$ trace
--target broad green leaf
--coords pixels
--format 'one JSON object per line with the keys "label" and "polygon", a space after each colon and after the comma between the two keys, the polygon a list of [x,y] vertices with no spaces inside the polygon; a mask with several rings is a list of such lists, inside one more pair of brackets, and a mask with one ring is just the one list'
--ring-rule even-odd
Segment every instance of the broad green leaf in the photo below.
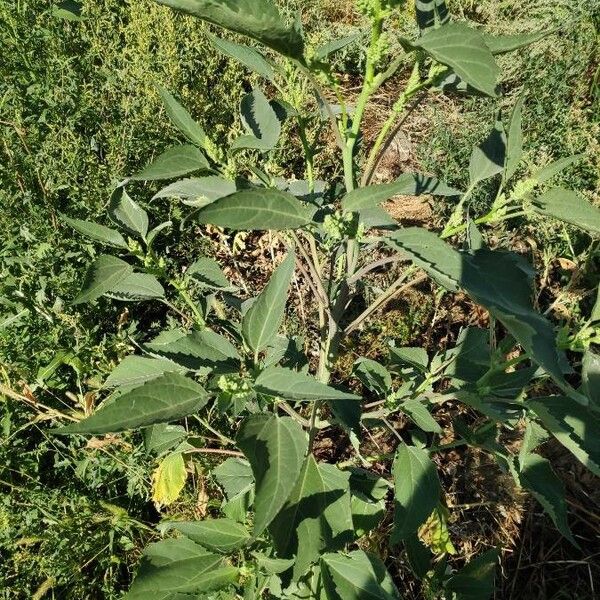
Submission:
{"label": "broad green leaf", "polygon": [[157,0],[160,3],[193,15],[223,28],[252,38],[286,56],[297,59],[302,59],[304,48],[304,41],[301,33],[296,26],[288,27],[283,20],[274,2],[270,0]]}
{"label": "broad green leaf", "polygon": [[361,550],[356,550],[347,554],[338,553],[324,555],[321,560],[323,567],[324,582],[328,600],[399,600],[400,596],[389,574],[380,559]]}
{"label": "broad green leaf", "polygon": [[540,213],[560,220],[569,223],[596,235],[600,235],[600,209],[573,191],[561,188],[554,188],[533,200],[533,208]]}
{"label": "broad green leaf", "polygon": [[263,55],[255,49],[248,46],[239,44],[214,36],[210,36],[210,40],[216,48],[224,54],[238,61],[252,71],[272,82],[275,80],[275,74],[273,68]]}
{"label": "broad green leaf", "polygon": [[186,538],[164,540],[148,546],[145,550],[139,570],[129,591],[123,600],[173,600],[179,594],[199,592],[204,593],[224,587],[235,582],[238,576],[238,569],[224,565],[223,557],[209,552]]}
{"label": "broad green leaf", "polygon": [[352,517],[356,538],[362,537],[378,526],[385,514],[385,498],[390,488],[389,483],[384,479],[368,471],[356,468],[350,470],[351,505]]}
{"label": "broad green leaf", "polygon": [[79,22],[87,20],[82,15],[82,4],[74,0],[64,0],[53,5],[51,11],[52,17],[62,19],[69,21]]}
{"label": "broad green leaf", "polygon": [[438,503],[441,495],[441,488],[434,463],[432,462],[426,449],[419,448],[401,443],[397,450],[392,469],[394,479],[395,497],[394,527],[391,538],[393,543],[397,543],[408,538],[427,520]]}
{"label": "broad green leaf", "polygon": [[217,176],[207,176],[198,178],[188,178],[177,181],[165,187],[156,194],[152,199],[163,198],[176,198],[181,199],[184,204],[197,208],[201,208],[220,198],[233,194],[237,189],[236,183]]}
{"label": "broad green leaf", "polygon": [[565,387],[561,357],[556,348],[554,329],[549,321],[533,310],[531,298],[533,273],[531,266],[519,256],[510,252],[481,250],[471,253],[464,253],[456,251],[433,233],[419,228],[406,228],[389,236],[394,248],[407,252],[415,263],[422,268],[441,285],[452,292],[462,287],[475,301],[483,306],[501,322],[530,355],[532,359],[545,369],[561,386]]}
{"label": "broad green leaf", "polygon": [[442,433],[442,429],[430,413],[426,405],[420,399],[413,399],[402,403],[400,407],[401,411],[408,415],[411,420],[421,429],[426,432],[437,433]]}
{"label": "broad green leaf", "polygon": [[419,0],[415,2],[415,10],[417,23],[422,33],[433,27],[438,27],[450,21],[450,15],[445,0]]}
{"label": "broad green leaf", "polygon": [[202,127],[194,120],[186,109],[177,101],[173,95],[163,88],[159,86],[159,92],[167,113],[171,121],[188,140],[197,146],[205,147],[206,141],[206,135]]}
{"label": "broad green leaf", "polygon": [[361,34],[353,34],[328,42],[316,48],[314,55],[316,59],[321,61],[327,59],[328,57],[349,46],[362,37]]}
{"label": "broad green leaf", "polygon": [[420,579],[425,579],[428,573],[431,569],[431,565],[434,557],[431,551],[419,538],[416,533],[405,540],[405,547],[407,560],[414,574]]}
{"label": "broad green leaf", "polygon": [[105,381],[103,387],[108,388],[115,387],[136,386],[145,383],[162,375],[167,372],[181,372],[182,368],[178,365],[170,361],[162,359],[132,355],[126,357],[111,373]]}
{"label": "broad green leaf", "polygon": [[193,331],[187,335],[180,332],[165,332],[151,342],[146,345],[147,350],[166,358],[177,364],[193,370],[197,370],[203,367],[229,372],[238,370],[241,359],[234,345],[226,338],[209,329],[204,329],[200,331]]}
{"label": "broad green leaf", "polygon": [[450,67],[461,79],[474,88],[492,97],[496,96],[496,84],[500,71],[490,50],[486,45],[483,37],[479,32],[460,23],[448,23],[436,29],[430,30],[417,40],[414,45],[423,49],[437,61]]}
{"label": "broad green leaf", "polygon": [[173,373],[167,373],[149,382],[122,395],[105,407],[100,409],[82,421],[56,430],[59,434],[95,434],[117,432],[148,426],[153,424],[177,420],[196,412],[206,405],[208,397],[203,387],[182,375]]}
{"label": "broad green leaf", "polygon": [[164,298],[165,294],[164,289],[155,276],[147,273],[131,273],[117,284],[112,286],[110,290],[106,292],[106,295],[117,300],[128,301],[139,301]]}
{"label": "broad green leaf", "polygon": [[539,424],[535,420],[528,419],[526,429],[521,447],[519,450],[519,459],[522,463],[527,456],[548,440],[550,436],[548,432]]}
{"label": "broad green leaf", "polygon": [[287,559],[273,558],[257,552],[252,552],[253,556],[256,558],[259,568],[269,574],[280,574],[292,567],[295,561],[294,559]]}
{"label": "broad green leaf", "polygon": [[95,300],[111,290],[133,273],[132,267],[124,261],[118,258],[107,255],[100,255],[90,268],[86,276],[82,291],[73,302],[73,304],[79,304]]}
{"label": "broad green leaf", "polygon": [[246,491],[254,485],[254,478],[250,464],[244,460],[237,458],[228,458],[211,472],[223,489],[228,499],[232,499],[239,494]]}
{"label": "broad green leaf", "polygon": [[235,521],[225,518],[207,519],[202,521],[184,522],[172,522],[167,524],[170,529],[175,529],[196,543],[212,551],[227,554],[239,549],[250,541],[251,537],[245,526]]}
{"label": "broad green leaf", "polygon": [[564,446],[572,453],[591,471],[600,477],[600,438],[597,433],[600,429],[600,417],[594,412],[570,398],[562,396],[554,396],[527,401],[527,405],[539,418],[546,429]]}
{"label": "broad green leaf", "polygon": [[291,418],[265,414],[251,416],[244,421],[237,436],[237,444],[250,462],[255,480],[255,507],[254,536],[259,536],[273,520],[285,504],[298,479],[307,448],[307,437],[298,423]]}
{"label": "broad green leaf", "polygon": [[163,458],[154,472],[152,478],[152,500],[157,503],[164,506],[168,506],[174,503],[179,497],[184,488],[187,477],[187,473],[184,460],[181,453],[172,453]]}
{"label": "broad green leaf", "polygon": [[505,181],[511,180],[517,169],[523,154],[522,112],[524,101],[524,95],[521,95],[514,107],[512,112],[506,137],[506,152]]}
{"label": "broad green leaf", "polygon": [[495,35],[484,32],[480,32],[485,43],[494,55],[498,55],[514,51],[536,42],[553,33],[552,31],[546,32],[539,31],[531,33],[506,35]]}
{"label": "broad green leaf", "polygon": [[289,286],[294,272],[295,264],[295,253],[291,250],[284,260],[274,271],[268,283],[253,303],[249,310],[244,315],[242,321],[242,332],[244,340],[252,352],[256,355],[263,350],[274,340],[283,321]]}
{"label": "broad green leaf", "polygon": [[132,200],[123,187],[119,187],[113,192],[110,203],[108,212],[111,219],[117,224],[123,227],[126,231],[132,235],[138,234],[144,239],[148,233],[149,221],[147,212],[138,204]]}
{"label": "broad green leaf", "polygon": [[231,284],[221,269],[217,261],[207,257],[202,257],[193,263],[186,272],[186,277],[190,278],[203,287],[214,289],[232,289]]}
{"label": "broad green leaf", "polygon": [[120,232],[102,225],[77,219],[73,219],[63,214],[59,215],[65,222],[78,232],[93,240],[115,247],[124,249],[128,249],[128,245]]}
{"label": "broad green leaf", "polygon": [[152,453],[158,455],[171,449],[183,441],[186,437],[187,433],[184,427],[177,425],[173,425],[162,423],[145,428],[144,433],[144,447],[147,453]]}
{"label": "broad green leaf", "polygon": [[139,173],[129,179],[145,181],[171,179],[182,176],[195,171],[209,171],[210,167],[205,157],[199,149],[192,145],[180,145],[169,148],[156,158]]}
{"label": "broad green leaf", "polygon": [[494,128],[482,144],[474,148],[471,157],[469,168],[471,186],[504,171],[505,164],[507,153],[507,138],[501,121],[497,120]]}
{"label": "broad green leaf", "polygon": [[390,390],[392,386],[392,377],[388,370],[376,361],[365,358],[361,358],[354,362],[353,371],[354,375],[361,381],[366,388],[384,397]]}
{"label": "broad green leaf", "polygon": [[600,356],[588,348],[584,355],[582,366],[582,386],[585,394],[589,400],[591,405],[600,410]]}
{"label": "broad green leaf", "polygon": [[491,352],[489,344],[490,332],[486,329],[471,327],[465,327],[460,333],[455,347],[451,349],[447,352],[447,359],[453,359],[446,369],[446,374],[459,381],[474,383],[476,382],[487,373],[491,365]]}
{"label": "broad green leaf", "polygon": [[529,453],[522,457],[519,462],[519,477],[521,485],[526,489],[531,492],[551,518],[559,531],[573,544],[577,546],[569,527],[567,519],[567,508],[564,485],[554,472],[549,461],[537,454]]}
{"label": "broad green leaf", "polygon": [[457,573],[449,579],[446,585],[446,589],[456,595],[456,600],[488,600],[492,595],[494,591],[494,586],[495,572],[498,560],[499,552],[495,549],[487,551],[470,562]]}
{"label": "broad green leaf", "polygon": [[360,396],[341,391],[320,382],[312,376],[279,366],[274,366],[266,369],[259,375],[255,382],[255,389],[262,393],[294,400],[345,400],[360,401]]}
{"label": "broad green leaf", "polygon": [[398,364],[402,366],[408,366],[413,367],[423,372],[427,371],[429,363],[429,358],[427,352],[424,348],[416,347],[402,347],[398,348],[394,347],[390,347],[390,362],[393,364]]}
{"label": "broad green leaf", "polygon": [[356,189],[348,193],[341,201],[342,209],[346,212],[355,212],[374,207],[397,195],[407,195],[416,196],[423,195],[456,196],[464,193],[451,187],[433,177],[417,173],[405,173],[392,183],[373,185]]}
{"label": "broad green leaf", "polygon": [[318,560],[320,552],[326,549],[332,550],[340,549],[353,538],[353,527],[350,503],[349,482],[349,474],[341,471],[333,465],[325,464],[318,464],[313,456],[309,455],[306,459],[295,487],[290,495],[286,504],[270,525],[269,529],[274,541],[274,546],[279,556],[286,558],[296,557],[292,579],[296,580],[307,572],[311,564]]}
{"label": "broad green leaf", "polygon": [[255,230],[260,231],[275,230],[298,229],[312,222],[312,216],[314,211],[291,194],[276,189],[266,188],[239,191],[229,196],[219,199],[199,212],[197,219],[201,222],[235,230]]}
{"label": "broad green leaf", "polygon": [[277,113],[260,88],[255,87],[252,92],[243,97],[240,109],[242,121],[249,135],[242,136],[233,142],[232,149],[254,148],[265,152],[275,148],[281,134],[281,121]]}
{"label": "broad green leaf", "polygon": [[542,184],[548,181],[570,166],[583,158],[583,154],[574,155],[557,160],[536,171],[531,175],[531,179],[535,181],[538,184]]}

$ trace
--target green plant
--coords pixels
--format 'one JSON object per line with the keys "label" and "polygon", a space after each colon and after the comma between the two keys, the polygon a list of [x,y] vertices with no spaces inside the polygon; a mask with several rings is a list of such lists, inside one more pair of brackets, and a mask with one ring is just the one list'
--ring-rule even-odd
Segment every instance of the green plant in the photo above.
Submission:
{"label": "green plant", "polygon": [[[161,529],[180,533],[148,547],[127,598],[179,599],[202,593],[202,597],[361,598],[400,598],[400,593],[369,535],[387,518],[387,496],[394,496],[390,547],[402,545],[416,575],[423,579],[430,597],[483,599],[492,595],[498,551],[492,548],[457,571],[446,560],[454,550],[448,535],[442,488],[432,456],[446,449],[466,445],[482,449],[537,498],[563,535],[576,544],[568,526],[563,487],[548,461],[535,451],[551,434],[593,472],[600,476],[600,457],[594,433],[599,424],[598,359],[588,343],[584,355],[581,389],[574,389],[571,367],[557,346],[553,325],[533,308],[533,269],[519,254],[488,248],[478,227],[537,212],[565,221],[596,235],[600,234],[600,211],[573,192],[559,188],[538,190],[578,157],[558,161],[523,180],[513,182],[523,151],[521,98],[505,125],[499,116],[487,140],[472,150],[468,188],[464,193],[421,173],[407,173],[391,184],[369,185],[386,139],[410,104],[431,90],[456,90],[496,98],[500,71],[493,56],[522,48],[546,34],[495,37],[451,21],[443,0],[417,3],[418,36],[399,39],[403,54],[390,53],[393,17],[407,6],[398,0],[362,0],[357,4],[371,24],[361,92],[352,108],[327,57],[348,42],[347,38],[316,49],[307,48],[300,25],[288,26],[270,0],[161,0],[211,23],[257,40],[286,59],[277,62],[255,49],[214,38],[215,46],[264,78],[280,96],[273,101],[257,86],[241,101],[241,119],[246,132],[228,145],[210,137],[169,92],[161,92],[170,119],[190,143],[169,148],[115,191],[108,214],[120,230],[63,216],[78,232],[119,250],[127,259],[102,254],[94,263],[76,303],[93,301],[104,295],[122,301],[161,301],[182,318],[184,329],[168,329],[141,347],[142,354],[127,357],[103,384],[108,395],[97,412],[57,431],[61,434],[98,434],[144,428],[147,446],[164,458],[155,476],[156,497],[168,502],[178,494],[186,477],[186,463],[195,455],[231,455],[211,472],[224,494],[220,517],[196,521],[164,521]],[[364,411],[360,396],[331,381],[341,344],[393,298],[429,277],[447,291],[463,290],[490,313],[490,329],[464,328],[455,347],[429,356],[423,348],[392,347],[385,365],[364,357],[355,362],[353,376],[372,400]],[[260,295],[244,302],[216,261],[202,256],[182,274],[170,274],[166,261],[154,252],[154,240],[171,226],[167,221],[150,230],[148,213],[124,191],[130,181],[174,180],[195,172],[203,175],[174,181],[154,196],[179,198],[194,210],[186,220],[236,231],[273,231],[289,249]],[[441,236],[421,228],[400,228],[379,205],[396,194],[460,197]],[[316,365],[295,340],[278,334],[285,317],[288,291],[296,266],[315,299],[319,335]],[[362,152],[361,126],[369,100],[403,67],[411,75],[369,153]],[[274,175],[273,155],[285,120],[294,121],[305,155],[305,180],[284,181]],[[373,271],[399,260],[409,264],[398,279],[361,313],[351,318],[349,304],[362,295]],[[329,121],[341,155],[343,182],[315,180],[316,164],[323,121]],[[440,444],[436,406],[459,401],[479,416],[472,424],[457,418],[453,424],[456,440]],[[361,429],[387,427],[398,443],[393,455],[362,456]],[[354,458],[337,465],[327,461],[319,447],[319,438],[344,434],[349,438]],[[492,210],[481,216],[469,216],[469,200],[482,181],[496,183]],[[205,447],[174,422],[193,415],[214,435],[217,446]],[[526,429],[517,453],[500,442],[502,430]],[[298,80],[305,79],[316,94],[313,111],[296,91]],[[403,437],[390,420],[404,413],[417,429]],[[258,165],[238,173],[239,152],[259,158]],[[215,428],[215,414],[236,429],[235,439]],[[458,251],[443,239],[464,235],[464,248]],[[371,468],[373,462],[385,467],[388,478]],[[170,302],[177,296],[188,312]],[[598,304],[589,322],[598,322]]]}

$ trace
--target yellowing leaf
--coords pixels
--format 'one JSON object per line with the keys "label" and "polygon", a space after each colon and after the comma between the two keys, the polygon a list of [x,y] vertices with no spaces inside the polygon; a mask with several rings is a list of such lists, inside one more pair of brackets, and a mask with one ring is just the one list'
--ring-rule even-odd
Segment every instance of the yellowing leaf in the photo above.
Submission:
{"label": "yellowing leaf", "polygon": [[160,463],[158,467],[153,474],[152,489],[152,497],[153,501],[159,504],[167,506],[175,502],[179,497],[184,487],[187,476],[184,460],[181,453],[174,453],[166,456]]}
{"label": "yellowing leaf", "polygon": [[418,535],[419,539],[437,555],[446,554],[456,554],[456,550],[451,542],[447,525],[448,523],[449,513],[447,509],[440,505],[433,512],[427,521],[419,530]]}

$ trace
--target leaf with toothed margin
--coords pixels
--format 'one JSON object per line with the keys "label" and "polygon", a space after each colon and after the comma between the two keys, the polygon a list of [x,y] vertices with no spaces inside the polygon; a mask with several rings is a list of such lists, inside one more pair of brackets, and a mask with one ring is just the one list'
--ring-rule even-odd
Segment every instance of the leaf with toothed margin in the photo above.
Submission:
{"label": "leaf with toothed margin", "polygon": [[86,276],[82,291],[73,302],[73,304],[79,304],[96,300],[118,285],[133,273],[133,268],[126,262],[118,258],[107,255],[100,255],[90,268]]}

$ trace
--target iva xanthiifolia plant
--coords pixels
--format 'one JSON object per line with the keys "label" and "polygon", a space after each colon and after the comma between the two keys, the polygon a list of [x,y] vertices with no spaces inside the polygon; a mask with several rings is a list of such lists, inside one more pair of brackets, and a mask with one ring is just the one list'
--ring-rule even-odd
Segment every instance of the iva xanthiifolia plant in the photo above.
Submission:
{"label": "iva xanthiifolia plant", "polygon": [[[122,361],[104,383],[105,399],[93,414],[57,431],[61,434],[101,434],[143,429],[146,448],[162,461],[155,475],[155,499],[167,503],[177,496],[185,481],[186,464],[202,453],[215,459],[211,477],[224,497],[220,510],[199,521],[163,521],[164,540],[148,546],[126,599],[242,598],[401,599],[384,558],[403,552],[432,597],[483,600],[493,594],[497,550],[490,549],[456,572],[445,560],[453,550],[447,531],[447,509],[433,456],[445,449],[435,411],[448,402],[465,404],[478,418],[470,424],[456,418],[452,446],[471,446],[488,453],[515,482],[533,494],[564,537],[577,544],[569,528],[563,486],[547,459],[535,450],[552,435],[593,472],[600,476],[598,356],[584,348],[580,389],[572,387],[572,369],[557,346],[553,324],[533,307],[534,270],[523,257],[506,250],[488,248],[480,228],[535,213],[564,221],[599,236],[600,211],[572,191],[547,186],[551,178],[578,159],[574,155],[517,180],[523,153],[522,117],[526,95],[519,97],[507,121],[498,116],[488,137],[471,152],[468,189],[459,190],[418,172],[405,173],[391,183],[371,184],[389,137],[412,104],[432,94],[459,93],[498,98],[501,74],[495,55],[516,51],[545,36],[544,32],[499,38],[451,18],[443,0],[417,0],[414,7],[401,0],[358,0],[358,8],[369,24],[361,89],[351,106],[331,62],[336,52],[359,39],[355,35],[315,48],[308,45],[299,21],[289,26],[271,0],[159,0],[164,4],[262,44],[267,52],[212,35],[212,44],[263,79],[241,101],[242,133],[225,148],[212,139],[168,91],[160,89],[168,117],[188,140],[165,151],[141,172],[127,179],[113,194],[108,215],[118,229],[64,217],[75,230],[115,250],[96,258],[77,302],[92,302],[102,296],[130,302],[162,302],[182,320],[180,328],[165,330]],[[331,375],[346,337],[359,335],[363,325],[391,300],[429,278],[448,292],[463,291],[489,312],[489,329],[466,327],[453,348],[430,355],[422,348],[392,346],[385,364],[364,357],[355,362],[351,382],[331,382]],[[176,198],[191,208],[181,227],[203,224],[233,232],[268,231],[289,249],[257,297],[246,300],[212,258],[194,256],[185,272],[175,274],[154,250],[156,237],[170,234],[171,222],[150,228],[148,213],[124,191],[129,182],[171,180],[153,198]],[[433,195],[454,207],[440,234],[418,227],[402,228],[380,205],[396,195]],[[308,287],[315,307],[318,357],[306,356],[298,339],[281,335],[291,281],[295,272]],[[370,148],[361,143],[365,111],[382,85],[402,75],[406,83]],[[297,135],[303,149],[304,179],[284,180],[273,175],[284,120]],[[374,273],[392,264],[404,265],[398,278],[359,314],[348,309],[357,297],[364,298]],[[337,143],[341,177],[325,182],[314,178],[326,127]],[[375,458],[362,454],[364,428],[387,428],[398,446],[393,455]],[[315,453],[315,439],[349,439],[352,459],[333,465]],[[470,200],[481,184],[493,178],[495,192],[486,214],[473,215]],[[401,12],[415,8],[417,24],[413,37],[404,38],[393,28]],[[212,446],[206,447],[179,423],[188,416],[211,430]],[[525,435],[517,452],[500,444],[501,432],[521,428]],[[370,544],[367,538],[389,514],[386,538]],[[394,417],[401,413],[414,425],[413,434],[395,428]],[[215,414],[225,418],[232,431],[214,429]],[[361,383],[370,402],[350,392]],[[314,103],[297,89],[312,90]],[[248,167],[235,168],[247,156]],[[590,322],[600,318],[598,306]]]}

